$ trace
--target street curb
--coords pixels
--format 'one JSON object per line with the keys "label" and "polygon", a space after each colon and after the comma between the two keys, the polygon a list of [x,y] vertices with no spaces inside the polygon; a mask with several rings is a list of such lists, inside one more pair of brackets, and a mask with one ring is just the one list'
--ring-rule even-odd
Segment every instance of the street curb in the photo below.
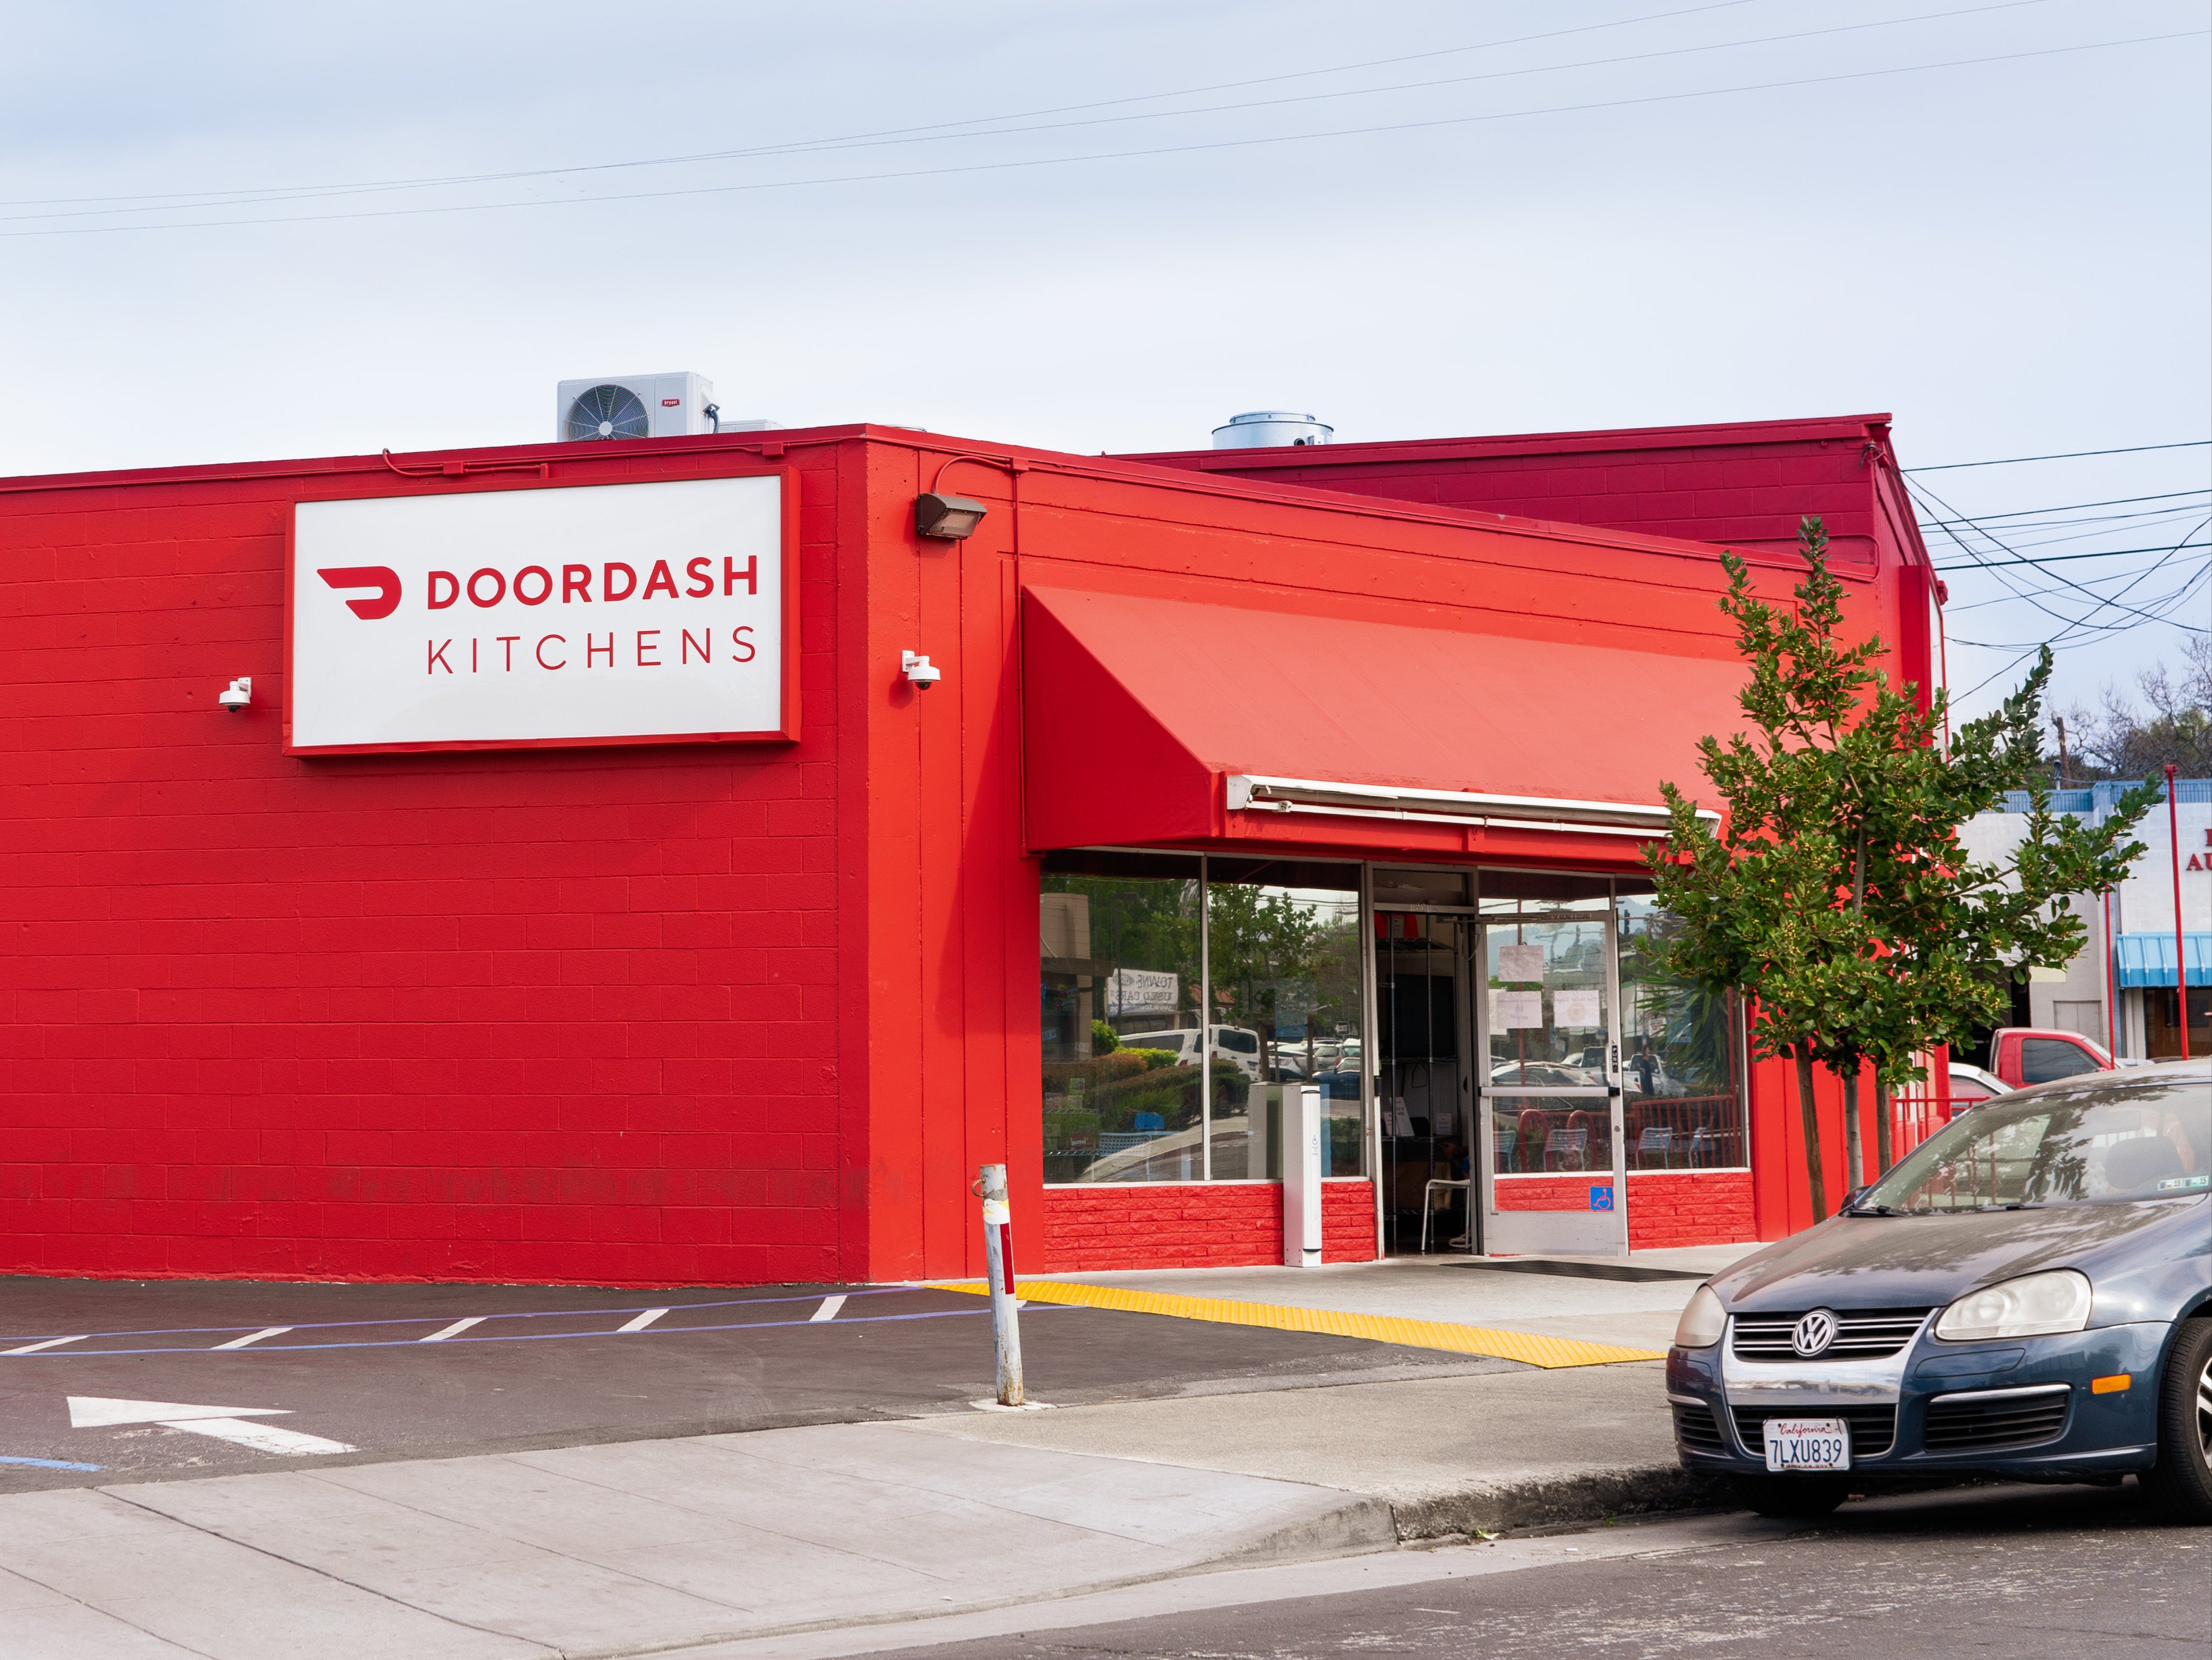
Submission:
{"label": "street curb", "polygon": [[1403,1542],[1602,1521],[1610,1517],[1711,1508],[1725,1501],[1724,1478],[1692,1472],[1670,1464],[1623,1470],[1479,1485],[1457,1493],[1395,1503],[1392,1505],[1397,1540]]}
{"label": "street curb", "polygon": [[1382,1498],[1352,1498],[1352,1502],[1261,1537],[1224,1554],[1206,1559],[1199,1572],[1389,1550],[1404,1539],[1395,1506]]}

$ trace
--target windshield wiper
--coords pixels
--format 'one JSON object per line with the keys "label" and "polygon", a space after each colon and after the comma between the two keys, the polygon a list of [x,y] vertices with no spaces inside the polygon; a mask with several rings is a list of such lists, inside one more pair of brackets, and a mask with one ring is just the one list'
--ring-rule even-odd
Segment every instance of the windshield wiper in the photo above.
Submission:
{"label": "windshield wiper", "polygon": [[1855,1206],[1845,1210],[1844,1214],[1861,1216],[1896,1217],[1923,1213],[1907,1210],[1902,1210],[1884,1205],[1873,1206]]}

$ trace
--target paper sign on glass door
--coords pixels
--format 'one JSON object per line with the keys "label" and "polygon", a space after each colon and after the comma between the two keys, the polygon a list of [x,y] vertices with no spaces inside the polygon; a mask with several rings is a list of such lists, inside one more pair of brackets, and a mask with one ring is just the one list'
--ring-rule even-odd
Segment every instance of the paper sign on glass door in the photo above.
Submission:
{"label": "paper sign on glass door", "polygon": [[1599,1028],[1602,1024],[1600,992],[1594,988],[1585,989],[1560,989],[1553,993],[1554,1023],[1558,1028],[1577,1030]]}
{"label": "paper sign on glass door", "polygon": [[1541,993],[1536,992],[1493,991],[1492,995],[1492,1030],[1514,1030],[1541,1029],[1543,1024]]}
{"label": "paper sign on glass door", "polygon": [[1540,982],[1544,976],[1544,951],[1540,945],[1501,945],[1498,950],[1498,977],[1509,982]]}

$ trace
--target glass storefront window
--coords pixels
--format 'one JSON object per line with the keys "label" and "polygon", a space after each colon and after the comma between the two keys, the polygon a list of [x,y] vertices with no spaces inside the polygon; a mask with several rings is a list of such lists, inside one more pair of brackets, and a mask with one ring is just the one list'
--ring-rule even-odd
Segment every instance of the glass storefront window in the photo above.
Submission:
{"label": "glass storefront window", "polygon": [[1748,1152],[1741,1028],[1737,1006],[1666,975],[1659,963],[1672,925],[1640,880],[1547,872],[1377,870],[1373,922],[1378,1035],[1364,1030],[1364,931],[1356,865],[1141,853],[1069,852],[1046,857],[1040,906],[1044,1175],[1049,1183],[1279,1180],[1285,1095],[1311,1084],[1322,1094],[1324,1176],[1354,1178],[1369,1171],[1364,1085],[1376,1065],[1386,1173],[1406,1189],[1400,1231],[1428,1218],[1439,1238],[1465,1239],[1476,1096],[1482,1100],[1483,1179],[1610,1169],[1608,1076],[1620,1084],[1628,1171],[1744,1168]]}
{"label": "glass storefront window", "polygon": [[1362,964],[1357,866],[1113,852],[1061,852],[1046,856],[1040,897],[1041,1006],[1045,1179],[1049,1184],[1280,1179],[1284,1091],[1313,1083],[1322,1091],[1324,1177],[1358,1177],[1365,1170],[1362,1077]]}
{"label": "glass storefront window", "polygon": [[1645,897],[1623,894],[1618,903],[1623,1088],[1629,1170],[1741,1168],[1748,1163],[1741,1027],[1735,1000],[1714,996],[1665,973],[1658,960],[1675,922]]}
{"label": "glass storefront window", "polygon": [[1197,1031],[1201,988],[1200,861],[1194,857],[1079,853],[1052,855],[1046,863],[1040,903],[1044,1166],[1047,1183],[1152,1183],[1204,1180],[1204,1122]]}
{"label": "glass storefront window", "polygon": [[1323,1177],[1354,1177],[1365,1171],[1361,1086],[1361,948],[1357,868],[1345,866],[1214,858],[1208,862],[1206,893],[1210,997],[1217,1023],[1213,1062],[1212,1177],[1224,1180],[1280,1176],[1280,1086],[1314,1084],[1322,1090]]}

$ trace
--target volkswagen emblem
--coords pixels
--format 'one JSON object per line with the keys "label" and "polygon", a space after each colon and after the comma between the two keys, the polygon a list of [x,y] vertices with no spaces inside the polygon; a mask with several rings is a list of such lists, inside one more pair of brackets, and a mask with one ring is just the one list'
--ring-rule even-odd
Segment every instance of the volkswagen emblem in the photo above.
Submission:
{"label": "volkswagen emblem", "polygon": [[1809,1359],[1819,1356],[1830,1347],[1838,1332],[1838,1320],[1833,1313],[1825,1309],[1816,1309],[1801,1317],[1795,1324],[1791,1336],[1792,1347],[1798,1356]]}

